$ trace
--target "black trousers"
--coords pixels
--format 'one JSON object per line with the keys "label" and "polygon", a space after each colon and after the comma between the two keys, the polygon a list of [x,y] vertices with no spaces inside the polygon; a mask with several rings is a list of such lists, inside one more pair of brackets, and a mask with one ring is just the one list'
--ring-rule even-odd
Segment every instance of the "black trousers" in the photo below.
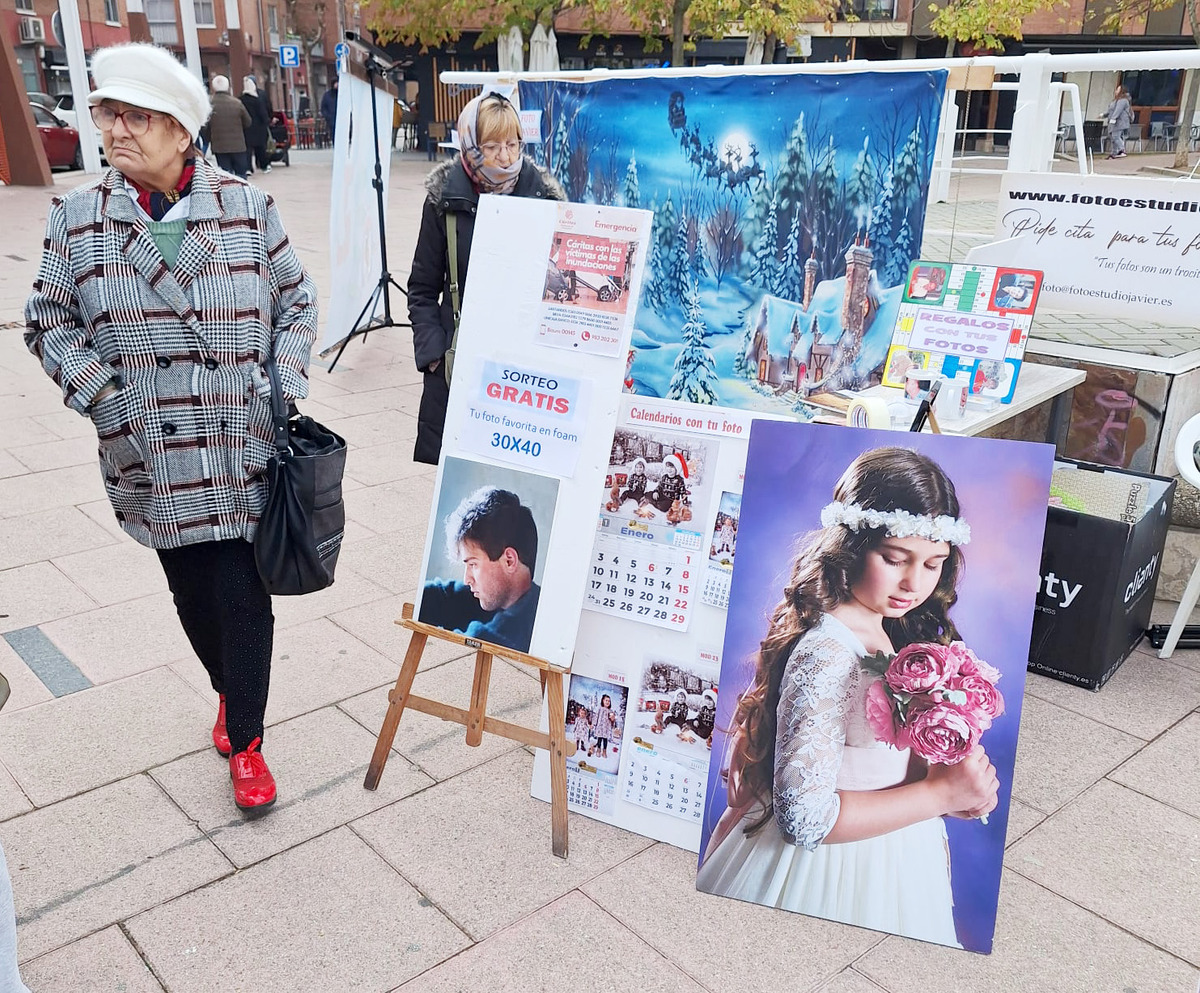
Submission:
{"label": "black trousers", "polygon": [[250,169],[250,154],[247,150],[242,152],[215,153],[218,167],[225,171],[245,179]]}
{"label": "black trousers", "polygon": [[214,690],[226,696],[228,734],[234,752],[244,751],[255,737],[261,737],[268,694],[274,623],[270,597],[261,584],[251,543],[239,539],[190,545],[177,549],[158,551],[183,629],[209,676]]}
{"label": "black trousers", "polygon": [[248,160],[252,153],[254,164],[259,171],[264,171],[271,163],[270,158],[267,153],[267,146],[265,142],[259,145],[249,146],[247,152]]}

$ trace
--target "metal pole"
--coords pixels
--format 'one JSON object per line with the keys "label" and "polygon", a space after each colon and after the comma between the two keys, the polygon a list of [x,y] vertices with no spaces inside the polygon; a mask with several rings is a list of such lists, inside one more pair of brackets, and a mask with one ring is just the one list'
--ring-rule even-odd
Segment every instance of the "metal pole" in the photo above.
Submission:
{"label": "metal pole", "polygon": [[179,5],[187,68],[203,83],[203,76],[193,0],[179,0]]}
{"label": "metal pole", "polygon": [[84,170],[89,173],[100,173],[101,167],[97,133],[88,112],[86,100],[91,88],[88,84],[86,62],[77,0],[60,0],[59,7],[63,33],[74,105],[77,109],[77,127]]}

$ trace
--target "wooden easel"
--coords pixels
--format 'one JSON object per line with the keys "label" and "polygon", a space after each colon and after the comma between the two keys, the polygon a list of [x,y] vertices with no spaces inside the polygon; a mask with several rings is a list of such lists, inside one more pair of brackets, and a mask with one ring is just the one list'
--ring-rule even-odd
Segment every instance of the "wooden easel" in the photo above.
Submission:
{"label": "wooden easel", "polygon": [[[375,791],[381,778],[400,719],[405,707],[466,726],[467,745],[479,747],[484,731],[550,752],[552,849],[554,856],[566,859],[568,854],[566,758],[575,751],[574,743],[566,742],[563,676],[571,670],[494,643],[484,642],[413,620],[414,605],[406,603],[397,624],[410,630],[412,635],[396,684],[389,694],[389,705],[364,782],[364,788]],[[493,655],[538,669],[549,716],[549,732],[545,733],[487,716],[486,708]],[[476,662],[469,710],[412,694],[411,689],[426,642],[430,637],[476,649]]]}

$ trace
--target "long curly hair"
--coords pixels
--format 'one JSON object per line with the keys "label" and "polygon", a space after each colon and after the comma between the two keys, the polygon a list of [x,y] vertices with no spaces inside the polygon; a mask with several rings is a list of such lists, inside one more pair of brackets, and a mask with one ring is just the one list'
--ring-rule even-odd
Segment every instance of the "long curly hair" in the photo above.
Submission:
{"label": "long curly hair", "polygon": [[[753,682],[740,698],[732,722],[727,779],[730,807],[744,807],[757,800],[765,806],[764,816],[746,830],[755,831],[771,817],[778,702],[783,673],[796,644],[805,633],[818,624],[823,614],[852,598],[852,588],[862,576],[867,554],[887,537],[884,528],[862,528],[856,531],[837,523],[805,536],[793,564],[791,576],[775,609],[757,655]],[[864,452],[849,465],[834,488],[834,500],[884,512],[905,510],[914,514],[959,516],[960,508],[952,481],[938,464],[920,452],[898,447],[883,447]],[[952,544],[934,592],[922,603],[900,618],[884,618],[883,627],[896,648],[919,641],[947,644],[959,636],[947,613],[957,600],[957,586],[963,567],[962,553]]]}

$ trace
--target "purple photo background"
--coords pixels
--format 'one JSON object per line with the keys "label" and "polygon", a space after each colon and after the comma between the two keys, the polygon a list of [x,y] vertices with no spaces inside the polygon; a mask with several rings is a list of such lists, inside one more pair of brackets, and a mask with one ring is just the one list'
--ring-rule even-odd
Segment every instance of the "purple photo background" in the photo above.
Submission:
{"label": "purple photo background", "polygon": [[831,500],[834,485],[848,465],[863,451],[882,446],[909,446],[936,460],[954,481],[963,516],[972,527],[972,540],[964,549],[965,568],[959,584],[959,600],[950,613],[966,643],[981,658],[999,668],[1006,710],[982,740],[1001,782],[999,804],[987,823],[947,818],[958,939],[967,950],[991,951],[1016,747],[1047,507],[1054,448],[1039,444],[756,420],[751,434],[722,663],[718,711],[700,852],[704,851],[714,824],[726,808],[726,794],[719,775],[732,716],[738,697],[752,678],[754,657],[804,536],[819,527],[819,510]]}

